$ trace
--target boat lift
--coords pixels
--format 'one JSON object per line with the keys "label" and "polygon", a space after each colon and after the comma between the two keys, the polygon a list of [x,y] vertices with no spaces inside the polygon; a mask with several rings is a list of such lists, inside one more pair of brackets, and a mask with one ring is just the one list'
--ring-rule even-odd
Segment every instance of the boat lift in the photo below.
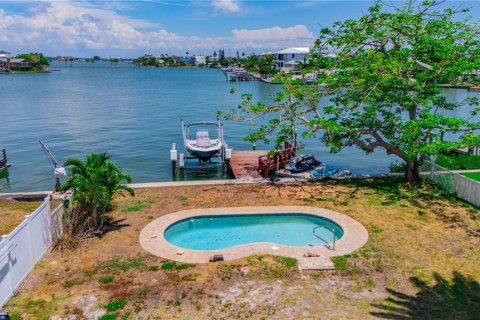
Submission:
{"label": "boat lift", "polygon": [[58,163],[57,161],[49,149],[46,145],[46,144],[39,140],[39,142],[43,150],[53,169],[55,178],[56,178],[55,191],[58,192],[60,191],[60,178],[66,176],[66,169],[63,167],[58,167]]}
{"label": "boat lift", "polygon": [[187,149],[187,140],[189,136],[189,130],[191,126],[208,125],[212,125],[217,126],[217,135],[219,140],[221,144],[221,148],[217,154],[211,157],[214,158],[218,158],[221,164],[225,163],[230,161],[232,154],[232,149],[228,147],[224,139],[223,132],[223,124],[221,124],[219,119],[217,119],[217,122],[196,122],[188,124],[183,123],[185,122],[181,118],[182,133],[184,144],[184,153],[179,153],[177,147],[176,143],[173,143],[170,152],[170,159],[172,163],[172,173],[175,175],[177,167],[181,169],[185,168],[188,159],[198,159],[199,162],[211,162],[210,160],[204,161],[197,157],[187,155],[190,153]]}

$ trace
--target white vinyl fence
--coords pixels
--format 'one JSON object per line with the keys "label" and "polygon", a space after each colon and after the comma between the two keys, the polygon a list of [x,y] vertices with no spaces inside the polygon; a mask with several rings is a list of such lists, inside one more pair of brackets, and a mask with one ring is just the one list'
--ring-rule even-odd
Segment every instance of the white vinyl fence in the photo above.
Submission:
{"label": "white vinyl fence", "polygon": [[23,222],[18,226],[8,235],[4,235],[0,241],[0,309],[16,291],[30,272],[32,271],[36,263],[51,246],[56,224],[63,206],[61,204],[52,212],[50,198],[48,196],[43,203],[30,215],[26,216]]}
{"label": "white vinyl fence", "polygon": [[428,162],[422,166],[422,178],[429,180],[444,189],[462,199],[480,208],[480,182],[471,179],[432,163]]}

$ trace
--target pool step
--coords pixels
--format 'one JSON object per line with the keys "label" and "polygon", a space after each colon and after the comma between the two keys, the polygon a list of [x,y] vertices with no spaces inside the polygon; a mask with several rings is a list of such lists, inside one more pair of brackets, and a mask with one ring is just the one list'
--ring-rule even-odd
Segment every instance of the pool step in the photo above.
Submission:
{"label": "pool step", "polygon": [[309,270],[334,270],[335,268],[333,262],[327,257],[320,256],[316,257],[302,257],[298,259],[298,268],[300,271]]}

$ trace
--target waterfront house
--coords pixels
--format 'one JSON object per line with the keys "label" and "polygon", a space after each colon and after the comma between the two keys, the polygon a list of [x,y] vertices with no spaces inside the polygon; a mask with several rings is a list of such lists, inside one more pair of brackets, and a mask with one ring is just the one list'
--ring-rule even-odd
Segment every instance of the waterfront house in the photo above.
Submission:
{"label": "waterfront house", "polygon": [[281,71],[294,73],[299,71],[301,63],[304,63],[308,58],[310,50],[308,47],[290,47],[277,52],[271,52],[263,54],[265,55],[272,55],[278,67]]}
{"label": "waterfront house", "polygon": [[11,68],[10,65],[11,54],[8,52],[4,51],[0,51],[0,72],[9,72]]}
{"label": "waterfront house", "polygon": [[202,55],[197,55],[195,56],[194,57],[194,62],[196,66],[197,66],[201,64],[206,64],[206,57]]}

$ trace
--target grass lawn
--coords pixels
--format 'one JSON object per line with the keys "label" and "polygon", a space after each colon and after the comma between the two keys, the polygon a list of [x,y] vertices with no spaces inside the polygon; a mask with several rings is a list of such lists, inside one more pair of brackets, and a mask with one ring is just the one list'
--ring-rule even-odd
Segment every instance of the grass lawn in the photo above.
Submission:
{"label": "grass lawn", "polygon": [[40,206],[42,202],[26,202],[11,200],[6,200],[0,199],[0,235],[7,234],[10,232],[23,221],[25,215],[31,214],[34,210]]}
{"label": "grass lawn", "polygon": [[471,172],[469,173],[462,173],[462,175],[471,179],[478,181],[480,181],[480,172]]}
{"label": "grass lawn", "polygon": [[[5,309],[12,312],[15,319],[47,319],[54,315],[71,315],[79,319],[95,318],[106,312],[102,319],[388,319],[477,319],[480,308],[480,227],[479,210],[428,185],[412,188],[395,179],[344,182],[255,185],[251,184],[216,186],[175,187],[138,190],[135,198],[117,198],[113,214],[114,228],[103,236],[88,239],[75,250],[51,253],[41,261],[18,295],[10,300]],[[333,259],[338,270],[321,272],[298,272],[294,260],[271,256],[253,256],[231,262],[191,265],[165,261],[144,251],[137,240],[143,227],[155,218],[174,211],[192,208],[250,205],[305,205],[332,209],[348,215],[363,223],[369,231],[370,239],[366,246],[353,254]]]}

